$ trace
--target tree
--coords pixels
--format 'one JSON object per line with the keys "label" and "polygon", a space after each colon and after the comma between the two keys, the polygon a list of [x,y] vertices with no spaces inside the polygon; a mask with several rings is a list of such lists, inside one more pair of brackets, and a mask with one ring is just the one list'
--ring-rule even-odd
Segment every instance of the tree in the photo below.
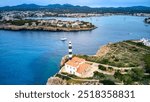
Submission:
{"label": "tree", "polygon": [[121,80],[119,81],[123,81],[123,78],[121,72],[120,74],[120,70],[117,70],[114,74],[114,76],[115,78]]}
{"label": "tree", "polygon": [[111,80],[104,80],[99,82],[103,83],[105,85],[115,85],[115,83]]}
{"label": "tree", "polygon": [[100,70],[106,71],[106,67],[105,67],[101,65],[98,66]]}
{"label": "tree", "polygon": [[123,75],[122,79],[124,84],[127,85],[131,85],[133,82],[131,76],[128,74],[124,74],[126,75]]}
{"label": "tree", "polygon": [[105,78],[105,75],[102,73],[97,72],[99,71],[95,71],[93,76],[96,80],[97,79]]}
{"label": "tree", "polygon": [[142,80],[142,79],[144,76],[144,70],[142,69],[136,68],[134,69],[133,69],[129,72],[131,76],[134,81],[138,81]]}

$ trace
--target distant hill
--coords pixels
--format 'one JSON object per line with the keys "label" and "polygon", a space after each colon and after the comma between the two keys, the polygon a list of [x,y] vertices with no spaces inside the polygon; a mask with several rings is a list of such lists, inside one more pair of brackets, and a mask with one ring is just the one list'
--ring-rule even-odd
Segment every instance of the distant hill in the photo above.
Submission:
{"label": "distant hill", "polygon": [[21,4],[23,5],[11,6],[0,7],[0,11],[10,11],[14,10],[25,11],[29,10],[31,11],[40,10],[44,10],[53,12],[62,13],[150,13],[150,7],[141,6],[125,7],[105,7],[97,8],[93,8],[86,6],[77,6],[79,5],[75,6],[70,4],[59,5],[61,4],[51,4],[46,6],[42,6],[34,4]]}

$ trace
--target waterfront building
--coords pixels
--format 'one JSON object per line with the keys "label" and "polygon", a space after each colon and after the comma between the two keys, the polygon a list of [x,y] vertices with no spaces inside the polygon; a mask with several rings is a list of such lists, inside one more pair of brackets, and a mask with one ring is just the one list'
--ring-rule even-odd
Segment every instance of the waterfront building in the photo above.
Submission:
{"label": "waterfront building", "polygon": [[148,39],[143,38],[139,41],[141,42],[146,46],[150,46],[150,43]]}
{"label": "waterfront building", "polygon": [[36,27],[36,22],[32,22],[32,25],[30,26]]}
{"label": "waterfront building", "polygon": [[87,63],[86,63],[85,59],[80,58],[76,57],[73,57],[72,59],[65,63],[65,70],[67,73],[75,75],[80,77],[84,75],[83,74],[88,70],[88,67],[89,69],[91,65]]}
{"label": "waterfront building", "polygon": [[84,74],[91,65],[87,63],[86,64],[86,60],[78,57],[73,57],[72,52],[72,44],[70,40],[68,49],[69,53],[69,56],[68,54],[69,59],[65,64],[65,71],[70,74],[73,74],[80,77]]}
{"label": "waterfront building", "polygon": [[29,25],[29,23],[25,23],[24,26],[28,27]]}

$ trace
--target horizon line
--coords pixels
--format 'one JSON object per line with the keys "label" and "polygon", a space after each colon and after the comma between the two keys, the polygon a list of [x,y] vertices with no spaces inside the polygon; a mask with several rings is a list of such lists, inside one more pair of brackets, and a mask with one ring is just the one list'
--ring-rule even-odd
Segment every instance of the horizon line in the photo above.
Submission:
{"label": "horizon line", "polygon": [[139,5],[129,6],[98,6],[100,7],[96,6],[92,6],[82,5],[75,5],[67,3],[63,4],[57,4],[59,3],[54,4],[40,5],[41,4],[29,3],[21,3],[23,4],[13,5],[0,6],[0,8],[5,7],[10,7],[22,5],[29,5],[33,4],[38,6],[42,6],[55,5],[67,5],[78,6],[82,6],[80,7],[86,6],[92,8],[109,8],[113,7],[113,8],[126,7],[141,7],[139,6],[144,7],[150,7],[150,6]]}

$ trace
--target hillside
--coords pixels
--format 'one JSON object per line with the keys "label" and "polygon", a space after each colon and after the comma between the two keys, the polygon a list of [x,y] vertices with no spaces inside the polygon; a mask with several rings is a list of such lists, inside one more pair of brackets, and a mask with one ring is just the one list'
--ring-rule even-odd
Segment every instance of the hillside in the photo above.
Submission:
{"label": "hillside", "polygon": [[131,13],[150,13],[150,7],[141,6],[125,7],[101,7],[93,8],[86,6],[80,6],[78,5],[76,6],[68,4],[61,5],[59,4],[51,4],[46,6],[42,6],[34,4],[21,4],[23,5],[11,6],[0,7],[0,11],[10,11],[14,10],[25,11],[29,10],[31,11],[40,10],[44,10],[57,13],[128,13],[126,14]]}
{"label": "hillside", "polygon": [[145,56],[150,54],[150,47],[148,47],[144,45],[140,42],[126,41],[122,41],[124,42],[113,43],[115,44],[109,44],[104,46],[98,50],[97,54],[95,55],[97,56],[85,56],[85,57],[83,56],[85,59],[93,62],[93,61],[98,63],[112,65],[110,66],[125,67],[137,67],[144,68],[145,63],[144,60]]}
{"label": "hillside", "polygon": [[[74,56],[82,58],[86,60],[86,63],[90,63],[91,65],[90,69],[89,70],[88,68],[86,73],[88,73],[88,70],[91,73],[91,72],[94,74],[90,74],[91,76],[86,77],[84,76],[81,77],[62,72],[57,73],[55,77],[61,78],[59,79],[64,84],[76,84],[95,85],[102,85],[100,84],[107,85],[113,85],[117,84],[137,85],[135,84],[145,85],[150,84],[150,47],[146,46],[141,42],[137,41],[124,41],[122,42],[114,43],[112,44],[108,44],[100,48],[95,56],[81,55],[74,55]],[[53,84],[49,82],[53,82],[51,78],[50,78],[48,82],[47,84]],[[88,75],[87,74],[83,74],[86,75]]]}

